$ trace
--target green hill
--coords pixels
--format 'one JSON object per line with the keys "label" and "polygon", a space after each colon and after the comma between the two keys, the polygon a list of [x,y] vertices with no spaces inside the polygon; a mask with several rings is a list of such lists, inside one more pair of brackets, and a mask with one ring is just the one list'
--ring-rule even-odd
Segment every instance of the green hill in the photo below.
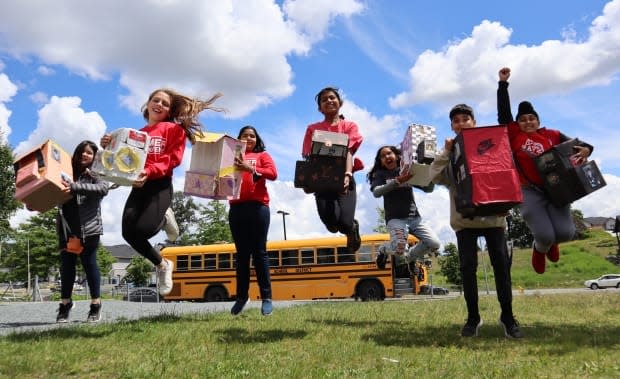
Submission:
{"label": "green hill", "polygon": [[[598,230],[591,230],[587,239],[567,242],[560,245],[560,259],[557,263],[547,262],[546,271],[543,275],[535,273],[531,265],[531,249],[513,249],[512,278],[513,288],[533,289],[538,288],[581,288],[585,280],[597,278],[604,274],[613,273],[620,273],[620,267],[608,262],[605,257],[611,254],[616,254],[618,245],[615,237],[606,232]],[[481,290],[485,279],[485,268],[490,289],[494,289],[493,271],[487,253],[481,253],[479,258],[478,276]],[[434,282],[438,285],[449,285],[441,274],[436,260],[434,260],[432,273]]]}

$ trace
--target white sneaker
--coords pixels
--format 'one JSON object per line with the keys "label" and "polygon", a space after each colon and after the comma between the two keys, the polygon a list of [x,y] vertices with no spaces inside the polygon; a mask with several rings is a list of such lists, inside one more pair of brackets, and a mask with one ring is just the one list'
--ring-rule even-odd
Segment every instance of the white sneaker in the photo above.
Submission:
{"label": "white sneaker", "polygon": [[170,208],[168,208],[165,213],[165,222],[163,228],[167,236],[168,241],[173,242],[178,238],[179,234],[179,228],[175,218],[174,211]]}
{"label": "white sneaker", "polygon": [[164,260],[167,266],[165,269],[158,268],[158,273],[159,291],[160,295],[164,296],[169,294],[173,287],[172,273],[173,271],[174,265],[172,261],[165,259]]}

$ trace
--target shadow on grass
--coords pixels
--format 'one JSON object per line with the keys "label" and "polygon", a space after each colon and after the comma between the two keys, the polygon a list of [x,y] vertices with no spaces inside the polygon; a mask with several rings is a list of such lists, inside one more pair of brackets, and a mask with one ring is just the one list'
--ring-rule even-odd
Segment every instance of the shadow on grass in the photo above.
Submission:
{"label": "shadow on grass", "polygon": [[[497,346],[498,341],[508,340],[504,335],[503,329],[498,322],[490,322],[481,326],[478,337],[472,338],[464,338],[459,335],[463,324],[449,324],[444,326],[419,329],[397,328],[383,325],[371,333],[361,335],[360,340],[365,341],[372,341],[379,345],[409,347],[428,345],[430,342],[433,346],[446,347],[454,347],[465,346],[469,349],[485,350],[493,346]],[[567,324],[556,324],[536,323],[531,325],[520,325],[524,335],[523,339],[508,341],[512,343],[526,344],[545,349],[549,355],[562,355],[589,347],[598,347],[606,349],[612,349],[620,345],[617,337],[620,332],[620,327],[614,325],[610,326],[595,326]]]}
{"label": "shadow on grass", "polygon": [[240,343],[244,344],[261,343],[276,342],[288,339],[303,339],[307,334],[307,332],[303,330],[288,330],[276,329],[251,332],[246,329],[238,328],[228,328],[226,329],[214,330],[215,333],[219,333],[221,335],[216,339],[220,342],[225,343]]}

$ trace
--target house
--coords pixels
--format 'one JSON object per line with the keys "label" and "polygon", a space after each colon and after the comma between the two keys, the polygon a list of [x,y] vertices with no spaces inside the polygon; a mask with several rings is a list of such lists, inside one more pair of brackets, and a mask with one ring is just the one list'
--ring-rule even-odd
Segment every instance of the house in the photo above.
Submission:
{"label": "house", "polygon": [[123,277],[127,274],[126,269],[129,264],[130,264],[132,256],[138,253],[134,250],[128,245],[116,245],[112,246],[104,246],[116,260],[116,262],[112,264],[112,267],[107,277],[111,278],[113,283],[118,284]]}
{"label": "house", "polygon": [[583,219],[587,224],[589,228],[594,229],[599,229],[609,231],[613,231],[615,223],[615,218],[605,217],[588,217]]}

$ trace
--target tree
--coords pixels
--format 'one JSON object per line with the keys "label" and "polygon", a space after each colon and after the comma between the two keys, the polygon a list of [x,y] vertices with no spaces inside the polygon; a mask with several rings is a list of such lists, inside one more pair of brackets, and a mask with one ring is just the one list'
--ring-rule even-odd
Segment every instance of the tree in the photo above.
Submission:
{"label": "tree", "polygon": [[575,234],[574,239],[578,239],[580,240],[588,238],[589,235],[587,226],[586,225],[582,211],[575,209],[571,209],[571,214],[576,231]]}
{"label": "tree", "polygon": [[380,207],[376,208],[378,215],[378,222],[377,226],[373,229],[374,232],[379,233],[386,233],[388,232],[387,227],[385,221],[385,212],[384,208]]}
{"label": "tree", "polygon": [[457,285],[461,285],[462,281],[459,262],[458,251],[456,245],[452,243],[447,243],[449,244],[445,245],[443,253],[439,260],[439,264],[441,268],[440,271],[446,278],[448,282]]}
{"label": "tree", "polygon": [[110,272],[112,268],[112,264],[117,261],[105,247],[100,243],[97,250],[97,263],[99,267],[102,276],[106,275]]}
{"label": "tree", "polygon": [[127,274],[125,277],[125,281],[134,283],[137,286],[146,286],[150,280],[152,271],[154,266],[146,259],[139,255],[133,255],[130,263],[127,268]]}
{"label": "tree", "polygon": [[195,244],[211,244],[224,241],[228,242],[232,242],[232,235],[229,227],[228,218],[226,207],[222,201],[212,200],[206,206],[201,209],[198,224],[198,230],[195,236]]}
{"label": "tree", "polygon": [[5,267],[9,269],[8,279],[25,281],[28,277],[28,271],[32,276],[37,275],[42,278],[47,277],[49,273],[57,270],[60,265],[58,243],[58,239],[56,231],[56,220],[57,210],[55,208],[44,213],[38,214],[32,217],[25,223],[21,224],[14,235],[14,243],[9,250],[8,254],[3,260]]}
{"label": "tree", "polygon": [[203,208],[201,205],[195,203],[193,198],[190,196],[186,196],[180,191],[176,191],[173,196],[171,207],[175,214],[175,218],[179,227],[179,239],[182,244],[188,244],[187,242],[190,238],[190,231],[192,226],[195,228],[199,220],[197,213]]}
{"label": "tree", "polygon": [[9,238],[11,229],[9,221],[10,218],[20,206],[14,197],[15,191],[15,174],[13,166],[13,155],[12,150],[8,144],[4,142],[4,135],[0,132],[0,243],[5,241]]}
{"label": "tree", "polygon": [[507,217],[508,235],[508,240],[512,240],[515,246],[523,248],[531,247],[533,242],[533,237],[522,216],[519,211],[518,207],[513,207],[509,212]]}

